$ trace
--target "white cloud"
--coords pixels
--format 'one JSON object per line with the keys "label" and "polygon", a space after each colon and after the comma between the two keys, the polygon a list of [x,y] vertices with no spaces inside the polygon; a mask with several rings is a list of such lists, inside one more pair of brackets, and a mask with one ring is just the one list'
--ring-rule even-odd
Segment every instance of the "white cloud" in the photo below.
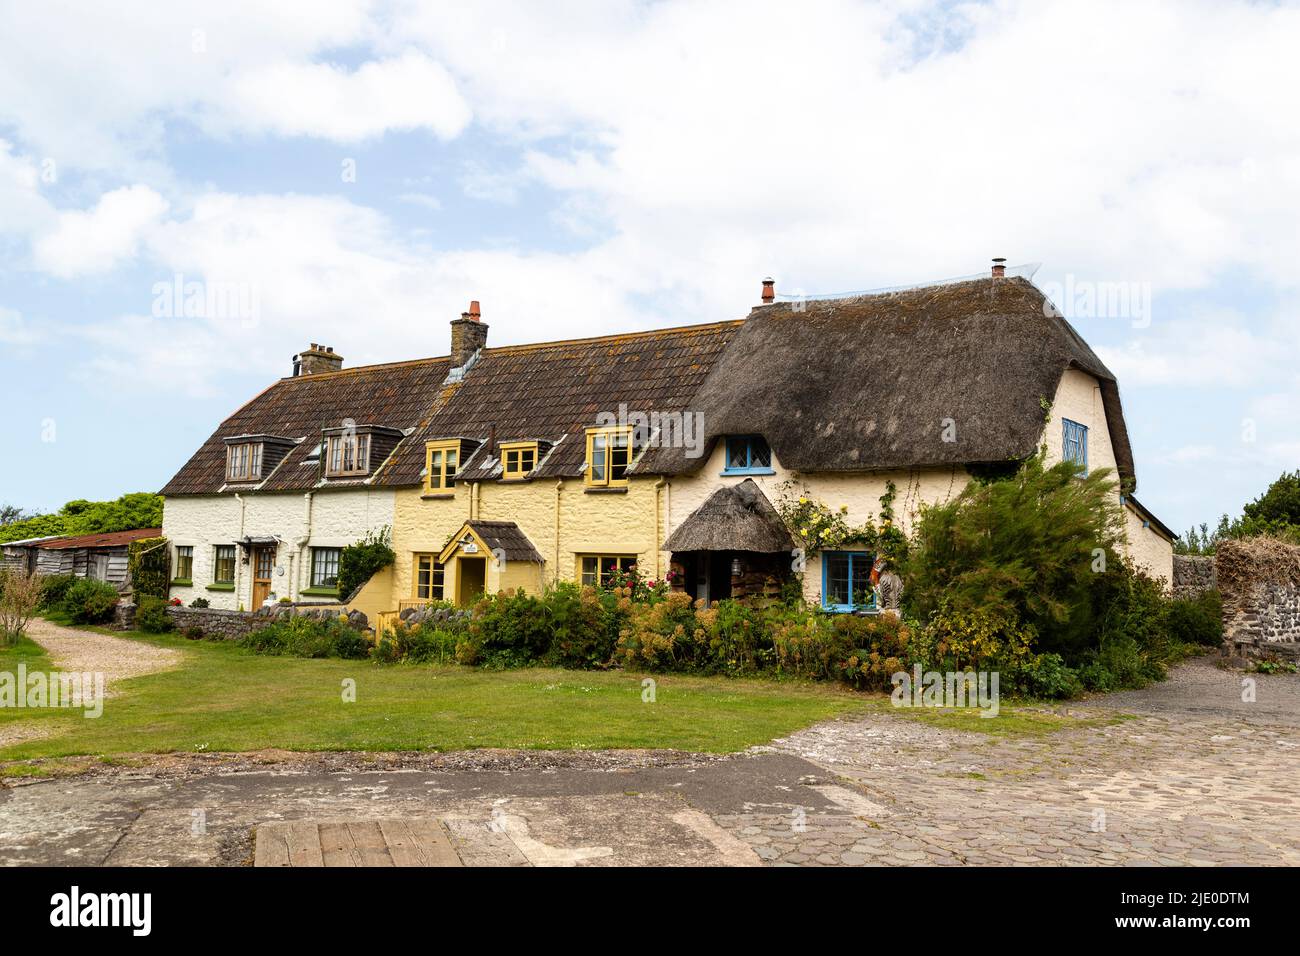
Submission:
{"label": "white cloud", "polygon": [[27,324],[22,314],[15,310],[0,306],[0,344],[12,346],[28,346],[36,343],[42,339],[37,330]]}
{"label": "white cloud", "polygon": [[500,2],[461,7],[407,5],[391,30],[404,43],[416,37],[459,77],[480,121],[533,147],[531,169],[550,187],[594,196],[626,248],[667,285],[702,285],[727,275],[729,301],[750,301],[754,279],[772,270],[784,284],[825,291],[887,285],[979,270],[993,254],[1047,262],[1049,270],[1152,283],[1160,289],[1201,287],[1231,269],[1294,288],[1300,244],[1300,134],[1276,117],[1295,114],[1300,96],[1300,60],[1286,52],[1300,37],[1300,10],[1253,4],[1003,2],[984,7],[907,2],[867,5],[843,0],[790,4],[719,2],[595,3],[573,6],[560,18],[538,5]]}
{"label": "white cloud", "polygon": [[317,136],[340,142],[356,142],[394,130],[427,129],[444,139],[458,135],[471,120],[471,112],[446,70],[424,55],[408,53],[396,58],[367,62],[354,72],[329,64],[281,62],[245,70],[230,78],[231,97],[222,105],[225,118],[235,128],[293,136]]}
{"label": "white cloud", "polygon": [[442,208],[442,204],[439,198],[432,194],[416,192],[407,192],[401,194],[398,198],[401,202],[422,207],[431,211],[440,211]]}
{"label": "white cloud", "polygon": [[169,124],[184,123],[220,135],[261,132],[353,142],[392,129],[428,128],[441,136],[456,135],[468,120],[468,110],[447,73],[419,50],[393,49],[386,58],[364,61],[351,70],[329,64],[333,51],[365,49],[375,37],[382,11],[373,0],[284,0],[271,5],[258,0],[232,0],[219,4],[178,0],[162,5],[127,0],[109,5],[0,4],[0,118],[36,156],[55,158],[63,168],[113,172],[128,179],[146,179],[157,185],[171,176],[165,157]]}
{"label": "white cloud", "polygon": [[86,211],[74,210],[61,213],[55,227],[34,242],[33,257],[37,267],[63,278],[105,272],[133,256],[144,234],[156,226],[168,207],[166,200],[148,186],[136,185],[111,191],[103,195],[94,207]]}

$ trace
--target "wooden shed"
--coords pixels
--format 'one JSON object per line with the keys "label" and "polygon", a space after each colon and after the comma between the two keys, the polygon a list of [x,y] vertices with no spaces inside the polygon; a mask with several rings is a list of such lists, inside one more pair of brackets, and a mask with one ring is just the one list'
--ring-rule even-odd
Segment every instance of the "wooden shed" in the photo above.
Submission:
{"label": "wooden shed", "polygon": [[128,545],[137,540],[161,537],[161,528],[148,528],[45,540],[34,543],[35,557],[34,570],[43,575],[67,574],[104,581],[121,587],[126,584],[128,576]]}

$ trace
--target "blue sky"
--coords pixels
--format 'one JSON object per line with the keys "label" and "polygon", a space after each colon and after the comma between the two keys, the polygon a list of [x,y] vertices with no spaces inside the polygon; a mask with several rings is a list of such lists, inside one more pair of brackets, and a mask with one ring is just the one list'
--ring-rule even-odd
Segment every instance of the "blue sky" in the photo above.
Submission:
{"label": "blue sky", "polygon": [[[742,317],[757,297],[760,277],[774,274],[782,291],[833,292],[891,286],[983,271],[992,255],[1040,265],[1034,279],[1045,288],[1131,292],[1127,308],[1096,310],[1083,299],[1061,305],[1119,377],[1145,503],[1175,529],[1237,511],[1282,471],[1299,467],[1296,288],[1300,278],[1299,11],[1288,3],[791,3],[701,2],[528,4],[335,3],[114,5],[107,9],[0,3],[0,371],[6,392],[0,501],[49,511],[67,500],[159,488],[223,417],[282,373],[310,341],[334,345],[351,365],[446,353],[449,321],[478,298],[494,345]],[[255,308],[168,315],[157,289],[175,279],[246,295]]]}

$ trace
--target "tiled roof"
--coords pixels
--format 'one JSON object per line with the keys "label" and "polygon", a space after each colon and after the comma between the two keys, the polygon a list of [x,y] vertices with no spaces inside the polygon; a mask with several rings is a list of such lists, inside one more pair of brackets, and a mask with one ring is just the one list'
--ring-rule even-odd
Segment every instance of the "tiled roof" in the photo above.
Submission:
{"label": "tiled roof", "polygon": [[[579,475],[585,458],[585,428],[596,425],[600,414],[618,415],[620,405],[642,413],[683,411],[741,322],[729,322],[559,342],[485,349],[460,381],[447,384],[450,361],[445,357],[281,379],[227,419],[161,492],[165,496],[207,494],[253,488],[272,491],[307,490],[321,485],[318,465],[306,463],[324,428],[338,426],[343,420],[413,430],[369,480],[328,480],[328,487],[408,486],[421,484],[427,440],[462,437],[485,440],[541,439],[555,443],[532,476]],[[269,434],[293,438],[299,442],[262,483],[226,486],[224,438],[241,434]],[[482,465],[490,454],[486,445],[461,464],[466,469]]]}
{"label": "tiled roof", "polygon": [[527,536],[515,522],[501,521],[472,520],[466,523],[483,541],[494,555],[499,553],[505,561],[526,561],[543,563],[544,559]]}

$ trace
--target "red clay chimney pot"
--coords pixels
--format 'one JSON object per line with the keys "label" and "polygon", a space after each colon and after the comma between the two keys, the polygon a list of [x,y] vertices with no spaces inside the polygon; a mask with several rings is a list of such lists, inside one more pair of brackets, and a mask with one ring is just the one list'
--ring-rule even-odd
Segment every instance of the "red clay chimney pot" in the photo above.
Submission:
{"label": "red clay chimney pot", "polygon": [[762,300],[764,304],[771,304],[774,300],[775,296],[774,289],[774,279],[767,277],[762,280]]}

